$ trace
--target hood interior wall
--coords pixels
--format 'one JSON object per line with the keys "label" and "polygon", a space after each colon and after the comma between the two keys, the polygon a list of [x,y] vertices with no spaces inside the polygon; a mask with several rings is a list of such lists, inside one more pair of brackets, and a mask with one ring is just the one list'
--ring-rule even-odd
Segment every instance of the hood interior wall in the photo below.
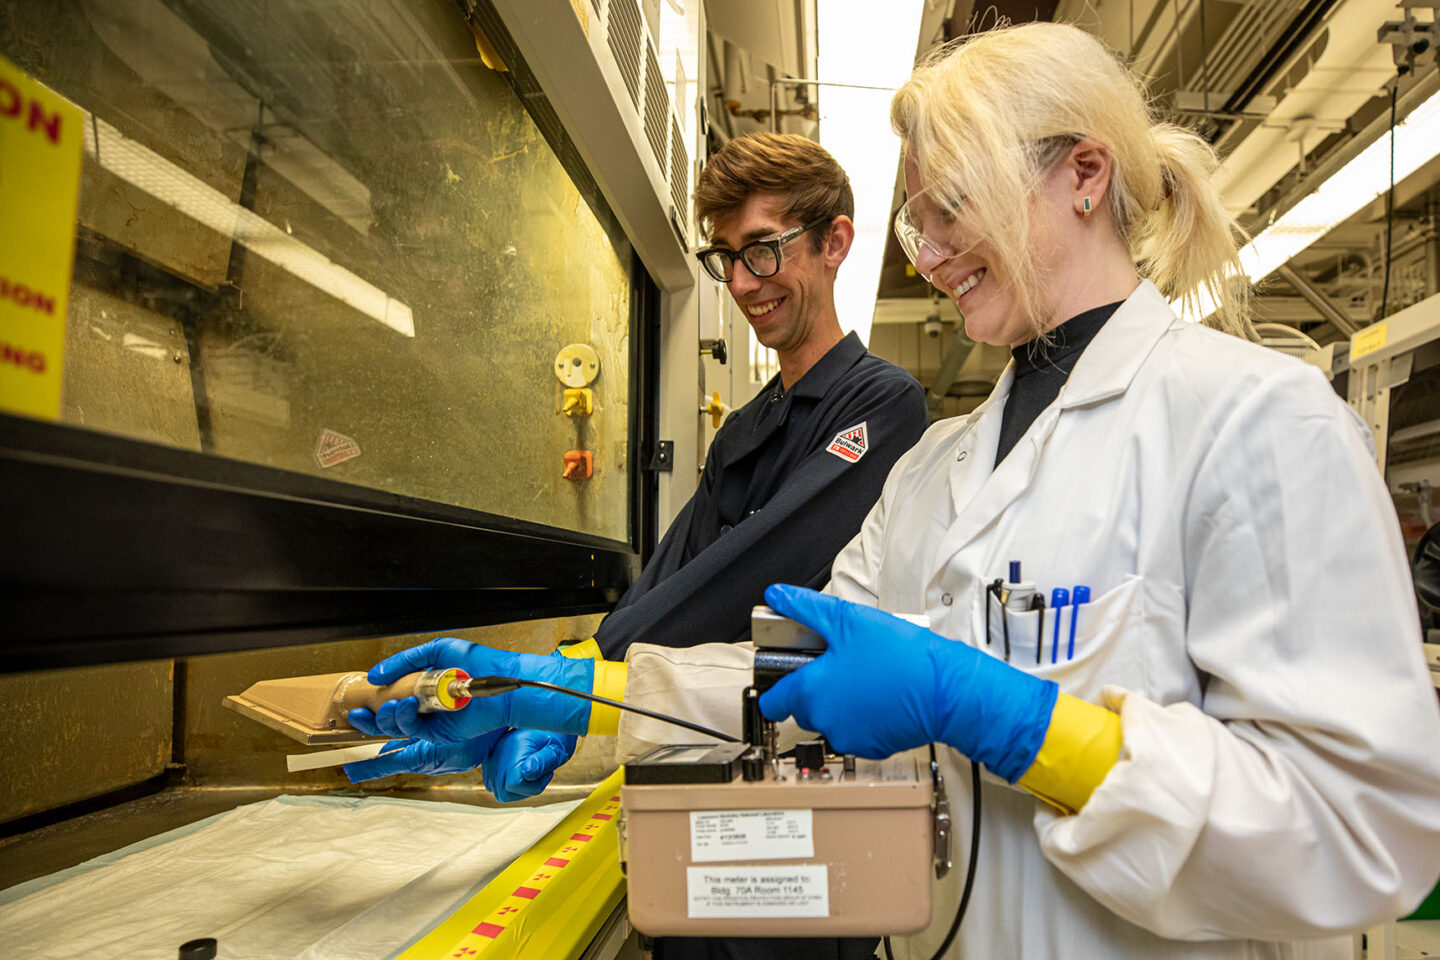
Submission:
{"label": "hood interior wall", "polygon": [[[313,750],[222,706],[222,700],[261,680],[366,669],[390,654],[433,638],[430,633],[183,658],[0,675],[0,697],[17,719],[0,734],[0,752],[11,775],[0,786],[0,889],[73,866],[97,855],[238,805],[281,795],[356,791],[339,766],[288,773],[284,756]],[[522,652],[548,655],[560,642],[590,637],[601,617],[590,615],[449,631],[450,636]],[[366,784],[366,794],[453,801],[486,806],[500,806],[482,786],[480,770],[438,778],[409,774]],[[589,737],[543,795],[522,803],[532,805],[582,797],[614,769],[613,740]]]}

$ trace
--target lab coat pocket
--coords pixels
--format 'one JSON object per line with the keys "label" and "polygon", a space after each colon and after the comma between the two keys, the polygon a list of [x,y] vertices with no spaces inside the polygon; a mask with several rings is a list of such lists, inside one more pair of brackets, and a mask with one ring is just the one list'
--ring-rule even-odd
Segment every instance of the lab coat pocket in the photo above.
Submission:
{"label": "lab coat pocket", "polygon": [[1023,668],[1037,659],[1036,651],[1043,641],[1043,634],[1050,621],[1049,611],[1017,611],[1005,609],[993,592],[986,591],[985,598],[988,607],[985,612],[986,636],[986,648],[991,654]]}
{"label": "lab coat pocket", "polygon": [[1115,587],[1089,602],[1040,611],[1003,611],[994,595],[985,595],[984,602],[988,603],[989,653],[1005,659],[1008,630],[1009,664],[1058,683],[1064,693],[1097,702],[1102,686],[1115,683],[1133,690],[1144,690],[1139,623],[1141,617],[1142,577],[1130,575]]}

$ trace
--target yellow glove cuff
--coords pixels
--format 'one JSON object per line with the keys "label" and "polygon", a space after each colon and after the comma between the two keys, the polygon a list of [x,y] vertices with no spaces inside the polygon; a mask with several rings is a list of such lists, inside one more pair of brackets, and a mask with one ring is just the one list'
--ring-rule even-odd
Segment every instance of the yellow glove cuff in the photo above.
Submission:
{"label": "yellow glove cuff", "polygon": [[[593,689],[594,694],[618,701],[623,701],[628,675],[628,664],[624,662],[615,662],[596,658]],[[618,708],[609,705],[592,702],[588,734],[604,734],[613,735],[618,732],[621,712]]]}
{"label": "yellow glove cuff", "polygon": [[1058,697],[1044,741],[1032,765],[1019,779],[1018,785],[1068,814],[1079,812],[1117,761],[1123,743],[1119,715],[1099,706],[1062,693]]}
{"label": "yellow glove cuff", "polygon": [[[591,638],[584,641],[561,648],[559,652],[563,657],[572,658],[594,659],[595,665],[592,693],[613,700],[622,701],[628,677],[628,665],[624,662],[614,662],[605,660],[595,639]],[[617,734],[621,711],[616,707],[592,702],[587,735],[603,734],[612,735]]]}
{"label": "yellow glove cuff", "polygon": [[579,642],[560,647],[558,651],[562,657],[575,659],[593,659],[598,660],[603,659],[603,655],[594,637]]}

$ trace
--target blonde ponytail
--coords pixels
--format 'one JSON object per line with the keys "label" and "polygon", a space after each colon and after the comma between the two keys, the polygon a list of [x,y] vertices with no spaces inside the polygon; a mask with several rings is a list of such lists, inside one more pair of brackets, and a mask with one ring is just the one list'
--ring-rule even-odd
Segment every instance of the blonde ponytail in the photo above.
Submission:
{"label": "blonde ponytail", "polygon": [[1238,273],[1237,248],[1241,233],[1210,180],[1218,163],[1210,145],[1179,126],[1152,122],[1142,83],[1120,59],[1089,34],[1069,25],[1036,22],[993,30],[945,47],[926,57],[892,101],[891,120],[928,191],[953,211],[969,234],[985,239],[1013,288],[1017,304],[1038,333],[1044,330],[1047,306],[1038,300],[1045,283],[1029,245],[1029,211],[1034,193],[1050,165],[1083,136],[1105,145],[1113,160],[1105,202],[1113,225],[1130,250],[1138,272],[1173,300],[1212,299],[1217,306],[1205,322],[1229,333],[1254,338],[1246,312],[1246,285]]}
{"label": "blonde ponytail", "polygon": [[1181,300],[1183,312],[1199,315],[1202,301],[1214,307],[1205,324],[1246,339],[1257,339],[1249,317],[1249,285],[1241,275],[1237,249],[1245,236],[1224,205],[1211,180],[1219,163],[1211,146],[1191,131],[1162,122],[1151,129],[1164,187],[1161,202],[1138,222],[1131,237],[1131,247],[1136,256],[1140,273],[1148,278],[1172,301]]}

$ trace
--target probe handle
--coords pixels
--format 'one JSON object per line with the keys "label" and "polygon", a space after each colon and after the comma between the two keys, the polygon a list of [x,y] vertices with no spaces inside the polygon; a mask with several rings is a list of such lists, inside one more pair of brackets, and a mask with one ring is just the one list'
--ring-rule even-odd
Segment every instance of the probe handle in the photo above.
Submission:
{"label": "probe handle", "polygon": [[337,685],[337,703],[346,711],[360,706],[375,711],[388,700],[414,696],[419,700],[421,712],[435,712],[460,709],[469,701],[468,697],[455,697],[450,693],[451,682],[457,680],[468,680],[468,674],[456,668],[426,670],[408,674],[385,686],[376,686],[368,682],[365,673],[356,672]]}

